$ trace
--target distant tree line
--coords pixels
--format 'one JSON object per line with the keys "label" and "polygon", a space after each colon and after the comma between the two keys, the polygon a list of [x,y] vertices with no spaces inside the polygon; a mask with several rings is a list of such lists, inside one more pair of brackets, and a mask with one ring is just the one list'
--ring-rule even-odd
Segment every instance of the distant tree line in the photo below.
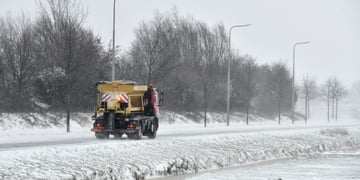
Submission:
{"label": "distant tree line", "polygon": [[[243,112],[247,114],[247,123],[249,113],[255,113],[265,116],[273,117],[277,116],[280,124],[281,115],[291,112],[291,103],[292,79],[290,71],[284,62],[279,61],[272,64],[262,65],[257,64],[255,59],[249,55],[240,56],[235,49],[228,49],[228,36],[225,25],[220,24],[210,27],[205,23],[192,18],[179,16],[176,10],[165,13],[155,12],[152,20],[141,22],[135,32],[135,38],[129,50],[116,55],[116,79],[134,80],[141,84],[153,83],[157,87],[165,92],[165,108],[174,111],[205,111],[205,116],[208,111],[224,112],[226,108],[227,76],[227,62],[231,63],[231,112]],[[40,3],[38,14],[35,20],[28,19],[25,15],[15,18],[9,16],[0,18],[0,112],[61,111],[67,112],[68,118],[71,111],[92,111],[95,103],[96,95],[95,82],[101,80],[110,80],[112,51],[109,46],[104,47],[100,37],[96,36],[91,29],[84,27],[84,21],[86,16],[78,2],[71,0],[47,0],[45,4]],[[327,98],[326,102],[332,107],[332,116],[337,117],[337,109],[338,103],[346,94],[345,88],[333,78],[320,90],[313,79],[306,78],[303,83],[302,91],[306,100],[307,118],[310,112],[310,100],[321,95]]]}
{"label": "distant tree line", "polygon": [[2,112],[56,111],[65,111],[67,115],[67,122],[69,122],[70,116],[70,111],[77,111],[90,110],[93,103],[94,105],[96,91],[94,87],[95,81],[102,79],[107,79],[108,75],[107,69],[109,57],[107,53],[102,46],[100,38],[94,35],[92,31],[84,27],[83,23],[85,16],[84,12],[76,1],[68,0],[49,0],[44,4],[39,1],[39,6],[38,15],[34,21],[30,20],[24,14],[20,17],[14,18],[10,16],[0,18],[0,78],[0,108]]}

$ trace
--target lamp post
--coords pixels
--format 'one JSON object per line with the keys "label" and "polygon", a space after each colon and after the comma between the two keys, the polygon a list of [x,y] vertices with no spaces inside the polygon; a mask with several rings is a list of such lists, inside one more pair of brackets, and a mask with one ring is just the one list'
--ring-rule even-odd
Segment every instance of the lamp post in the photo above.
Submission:
{"label": "lamp post", "polygon": [[294,117],[295,101],[295,53],[296,47],[297,45],[301,45],[310,43],[310,41],[306,41],[304,42],[298,42],[293,45],[293,70],[292,87],[292,124],[294,124],[294,119],[295,121]]}
{"label": "lamp post", "polygon": [[112,43],[113,47],[113,51],[112,62],[112,81],[116,80],[115,79],[115,8],[116,0],[114,0],[113,9],[113,45]]}
{"label": "lamp post", "polygon": [[227,83],[227,126],[229,126],[229,118],[230,102],[230,66],[231,50],[231,33],[234,28],[245,27],[252,25],[250,24],[245,24],[243,25],[235,25],[230,28],[229,33],[229,37],[228,54],[228,66]]}

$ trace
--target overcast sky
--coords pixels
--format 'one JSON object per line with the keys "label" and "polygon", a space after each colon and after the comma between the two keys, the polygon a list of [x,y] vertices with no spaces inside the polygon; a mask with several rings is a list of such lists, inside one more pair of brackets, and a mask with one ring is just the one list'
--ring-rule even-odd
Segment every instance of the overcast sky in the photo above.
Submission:
{"label": "overcast sky", "polygon": [[[212,26],[218,23],[223,23],[227,29],[236,24],[253,24],[249,27],[232,30],[232,47],[242,54],[248,54],[256,58],[258,63],[270,63],[283,60],[292,69],[292,52],[293,44],[300,41],[311,41],[311,44],[296,46],[296,80],[299,82],[305,74],[316,77],[319,83],[331,76],[336,76],[348,86],[360,79],[360,0],[354,0],[116,0],[116,44],[126,51],[134,39],[134,31],[141,21],[151,19],[155,10],[162,12],[169,11],[176,6],[181,16],[191,16]],[[80,0],[88,12],[86,25],[102,38],[105,44],[112,39],[112,14],[113,0]],[[0,15],[4,16],[10,12],[14,17],[22,12],[32,17],[36,17],[36,0],[0,0]]]}

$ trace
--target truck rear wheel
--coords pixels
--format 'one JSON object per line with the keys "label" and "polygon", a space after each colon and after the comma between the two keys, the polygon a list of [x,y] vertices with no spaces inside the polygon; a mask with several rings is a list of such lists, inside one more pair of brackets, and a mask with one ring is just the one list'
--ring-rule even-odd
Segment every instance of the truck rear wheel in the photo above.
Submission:
{"label": "truck rear wheel", "polygon": [[156,128],[154,124],[151,124],[150,132],[148,136],[148,138],[153,139],[156,137],[157,131],[157,126]]}

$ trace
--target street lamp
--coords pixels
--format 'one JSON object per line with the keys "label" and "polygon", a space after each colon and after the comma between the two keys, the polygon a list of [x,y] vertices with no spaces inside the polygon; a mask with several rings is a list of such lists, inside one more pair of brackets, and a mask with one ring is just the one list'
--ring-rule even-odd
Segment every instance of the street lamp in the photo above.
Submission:
{"label": "street lamp", "polygon": [[229,36],[228,59],[228,68],[227,85],[227,126],[229,126],[229,118],[230,102],[230,66],[231,50],[231,35],[232,29],[242,27],[246,27],[252,25],[250,24],[246,24],[242,25],[235,25],[230,28],[229,32]]}
{"label": "street lamp", "polygon": [[114,0],[113,9],[113,49],[112,64],[112,81],[116,80],[115,79],[115,8],[116,0]]}
{"label": "street lamp", "polygon": [[292,86],[292,124],[294,124],[294,112],[295,106],[294,108],[295,104],[294,103],[295,99],[294,101],[295,95],[295,53],[296,47],[297,45],[301,45],[310,43],[310,41],[307,41],[303,42],[298,42],[294,44],[293,49],[293,71]]}

